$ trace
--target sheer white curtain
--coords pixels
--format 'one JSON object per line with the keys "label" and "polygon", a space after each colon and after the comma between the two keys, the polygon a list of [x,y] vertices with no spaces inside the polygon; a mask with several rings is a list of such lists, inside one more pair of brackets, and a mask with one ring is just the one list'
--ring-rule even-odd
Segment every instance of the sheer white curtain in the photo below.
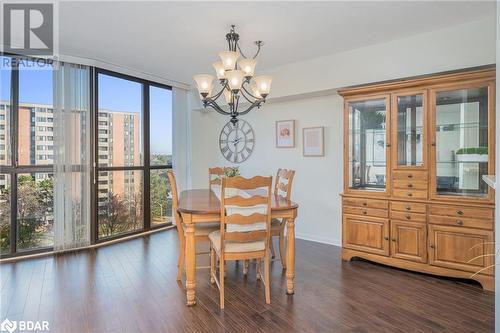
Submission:
{"label": "sheer white curtain", "polygon": [[173,121],[173,168],[176,175],[178,186],[178,190],[181,191],[191,187],[191,105],[189,91],[179,88],[172,88],[173,94],[172,99]]}
{"label": "sheer white curtain", "polygon": [[90,172],[91,168],[90,161],[90,67],[66,63],[59,63],[59,68],[54,71],[54,191],[54,250],[58,251],[85,246],[90,243]]}

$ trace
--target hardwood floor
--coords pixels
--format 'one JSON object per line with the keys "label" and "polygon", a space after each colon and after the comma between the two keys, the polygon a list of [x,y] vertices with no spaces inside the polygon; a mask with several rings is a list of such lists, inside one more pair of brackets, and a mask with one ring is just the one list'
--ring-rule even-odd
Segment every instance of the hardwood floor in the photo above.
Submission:
{"label": "hardwood floor", "polygon": [[177,239],[176,230],[172,229],[140,238],[96,249],[51,257],[1,264],[1,322],[7,317],[11,320],[49,320],[51,332],[290,332],[493,332],[494,328],[494,294],[483,291],[477,284],[407,272],[363,261],[341,262],[339,248],[300,240],[296,241],[296,291],[294,296],[285,296],[286,280],[279,261],[272,262],[271,272],[271,305],[265,303],[263,285],[255,280],[255,266],[251,265],[248,277],[242,276],[242,267],[233,262],[227,267],[225,311],[219,309],[217,287],[210,285],[208,269],[197,270],[197,306],[185,307],[185,291],[176,281]]}

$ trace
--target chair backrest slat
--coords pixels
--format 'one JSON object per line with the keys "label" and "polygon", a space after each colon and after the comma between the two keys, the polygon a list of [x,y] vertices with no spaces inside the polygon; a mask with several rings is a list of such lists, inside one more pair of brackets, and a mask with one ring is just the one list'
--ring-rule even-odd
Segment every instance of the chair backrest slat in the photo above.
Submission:
{"label": "chair backrest slat", "polygon": [[252,214],[247,216],[239,214],[234,214],[226,216],[226,223],[231,224],[241,224],[243,225],[248,224],[252,224],[260,222],[265,222],[267,217],[267,214],[258,213],[254,213]]}
{"label": "chair backrest slat", "polygon": [[293,179],[295,174],[295,170],[280,169],[282,168],[278,169],[275,181],[275,194],[283,197],[289,200],[291,199],[291,195]]}
{"label": "chair backrest slat", "polygon": [[230,232],[225,234],[225,239],[228,240],[240,242],[252,241],[256,241],[265,239],[267,236],[267,234],[265,230],[261,230],[263,231],[243,232]]}
{"label": "chair backrest slat", "polygon": [[244,207],[253,206],[261,204],[266,204],[267,202],[267,197],[258,195],[255,195],[247,198],[242,196],[237,195],[239,196],[230,197],[225,199],[225,205],[232,205]]}
{"label": "chair backrest slat", "polygon": [[251,178],[246,178],[238,176],[234,177],[225,178],[226,182],[225,183],[226,188],[236,188],[242,190],[249,190],[268,187],[268,180],[273,178],[271,177],[256,176]]}

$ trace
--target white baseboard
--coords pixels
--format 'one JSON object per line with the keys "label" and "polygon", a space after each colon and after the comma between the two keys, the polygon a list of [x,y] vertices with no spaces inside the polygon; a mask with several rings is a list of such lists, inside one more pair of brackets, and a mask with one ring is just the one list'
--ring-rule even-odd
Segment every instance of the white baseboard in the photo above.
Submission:
{"label": "white baseboard", "polygon": [[341,247],[342,243],[340,239],[337,239],[325,237],[319,237],[316,235],[307,234],[301,233],[296,233],[296,238],[299,239],[315,242]]}

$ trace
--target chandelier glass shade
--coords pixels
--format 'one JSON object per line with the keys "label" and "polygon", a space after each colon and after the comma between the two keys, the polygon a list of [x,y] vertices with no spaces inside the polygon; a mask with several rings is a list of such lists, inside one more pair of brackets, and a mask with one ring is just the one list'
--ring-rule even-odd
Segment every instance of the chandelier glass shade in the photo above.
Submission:
{"label": "chandelier glass shade", "polygon": [[221,114],[230,116],[233,124],[238,121],[237,116],[246,114],[255,108],[259,108],[265,101],[270,92],[273,77],[265,75],[255,76],[255,70],[257,63],[256,59],[263,44],[263,41],[256,41],[257,51],[253,57],[245,57],[240,48],[239,43],[239,36],[235,31],[235,26],[232,24],[230,32],[225,36],[228,43],[228,51],[223,51],[219,53],[220,61],[213,63],[213,67],[220,86],[219,90],[214,93],[214,84],[215,76],[208,74],[198,74],[193,77],[202,101],[205,108],[210,107],[214,109]]}

